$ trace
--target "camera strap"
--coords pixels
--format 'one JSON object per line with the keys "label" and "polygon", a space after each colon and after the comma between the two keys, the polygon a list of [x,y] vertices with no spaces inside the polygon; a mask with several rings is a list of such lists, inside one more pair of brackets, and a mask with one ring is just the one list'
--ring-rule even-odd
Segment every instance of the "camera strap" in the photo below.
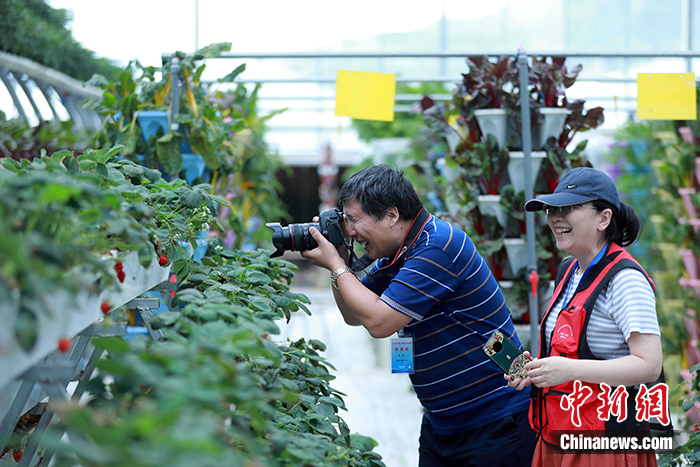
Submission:
{"label": "camera strap", "polygon": [[370,258],[368,254],[364,254],[363,256],[358,258],[352,249],[351,254],[350,267],[354,273],[365,269],[371,265],[375,261]]}

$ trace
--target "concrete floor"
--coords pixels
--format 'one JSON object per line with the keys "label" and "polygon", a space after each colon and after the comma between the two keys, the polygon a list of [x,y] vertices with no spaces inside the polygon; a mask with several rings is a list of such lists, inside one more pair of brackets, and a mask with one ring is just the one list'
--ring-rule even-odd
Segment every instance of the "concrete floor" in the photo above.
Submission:
{"label": "concrete floor", "polygon": [[302,311],[294,314],[289,324],[279,323],[281,330],[280,339],[314,338],[323,341],[328,349],[322,354],[337,370],[331,372],[337,377],[331,384],[333,388],[345,394],[344,400],[348,411],[340,413],[352,432],[371,437],[379,443],[374,452],[380,453],[387,467],[410,467],[418,465],[418,439],[423,411],[414,393],[408,375],[390,374],[390,339],[373,339],[363,327],[352,327],[345,324],[334,302],[328,281],[328,274],[317,274],[312,272],[310,276],[302,274],[295,277],[295,283],[291,288],[292,292],[305,294],[313,302],[309,308],[313,316],[308,316]]}

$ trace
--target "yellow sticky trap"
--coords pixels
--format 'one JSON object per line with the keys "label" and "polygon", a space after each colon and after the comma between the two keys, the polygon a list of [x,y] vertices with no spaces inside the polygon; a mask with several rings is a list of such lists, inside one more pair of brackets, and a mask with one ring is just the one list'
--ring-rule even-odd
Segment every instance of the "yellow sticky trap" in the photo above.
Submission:
{"label": "yellow sticky trap", "polygon": [[697,115],[696,88],[694,73],[639,73],[637,79],[638,94],[637,99],[637,119],[652,120],[695,120]]}
{"label": "yellow sticky trap", "polygon": [[358,119],[388,121],[394,121],[394,107],[396,87],[396,75],[384,73],[338,70],[336,85],[336,99],[335,116],[346,116]]}

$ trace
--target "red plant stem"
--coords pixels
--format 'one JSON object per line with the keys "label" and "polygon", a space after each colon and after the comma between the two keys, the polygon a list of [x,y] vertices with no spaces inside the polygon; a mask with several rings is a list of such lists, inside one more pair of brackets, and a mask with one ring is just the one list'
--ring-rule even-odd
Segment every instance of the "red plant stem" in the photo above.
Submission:
{"label": "red plant stem", "polygon": [[549,193],[553,193],[557,185],[558,185],[559,177],[556,171],[551,163],[549,163],[542,167],[542,171],[543,177],[549,191]]}
{"label": "red plant stem", "polygon": [[493,273],[494,277],[497,281],[502,281],[503,274],[505,267],[505,251],[503,248],[502,250],[495,252],[491,255],[491,261],[493,269]]}

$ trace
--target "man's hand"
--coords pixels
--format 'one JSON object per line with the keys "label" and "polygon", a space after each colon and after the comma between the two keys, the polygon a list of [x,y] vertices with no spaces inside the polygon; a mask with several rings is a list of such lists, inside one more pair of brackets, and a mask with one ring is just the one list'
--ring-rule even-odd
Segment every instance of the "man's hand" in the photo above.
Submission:
{"label": "man's hand", "polygon": [[302,251],[301,254],[304,258],[316,265],[324,268],[330,271],[334,271],[346,265],[345,260],[341,257],[337,248],[332,244],[314,227],[310,227],[309,232],[319,245],[318,247],[310,250]]}

